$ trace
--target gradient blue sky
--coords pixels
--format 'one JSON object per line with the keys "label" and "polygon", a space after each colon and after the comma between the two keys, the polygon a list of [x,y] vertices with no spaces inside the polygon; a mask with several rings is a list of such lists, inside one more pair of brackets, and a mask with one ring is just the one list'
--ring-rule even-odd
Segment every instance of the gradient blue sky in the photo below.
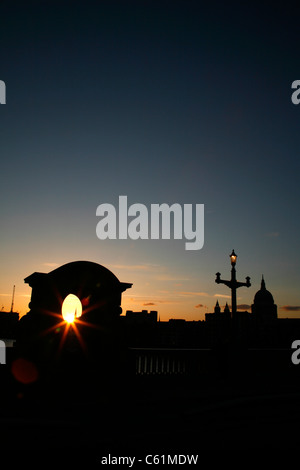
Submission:
{"label": "gradient blue sky", "polygon": [[[6,82],[8,104],[0,106],[1,196],[1,242],[0,307],[10,308],[12,289],[16,285],[15,310],[25,314],[31,290],[22,280],[34,271],[48,272],[66,262],[83,259],[97,262],[111,269],[121,281],[134,283],[132,289],[123,295],[123,310],[157,309],[163,321],[169,318],[203,319],[205,312],[211,311],[218,298],[221,305],[230,300],[230,289],[214,283],[217,270],[227,279],[230,275],[229,255],[233,247],[238,255],[237,274],[240,281],[250,275],[253,287],[238,289],[238,305],[251,305],[263,274],[282,316],[298,316],[300,311],[299,192],[300,107],[291,103],[291,83],[300,77],[297,45],[300,36],[296,10],[269,2],[252,2],[146,1],[40,1],[18,2],[12,0],[0,2],[0,79]],[[119,195],[128,195],[128,203],[205,204],[205,244],[201,251],[184,251],[184,241],[152,240],[99,240],[96,236],[96,207],[103,202],[117,204]]]}

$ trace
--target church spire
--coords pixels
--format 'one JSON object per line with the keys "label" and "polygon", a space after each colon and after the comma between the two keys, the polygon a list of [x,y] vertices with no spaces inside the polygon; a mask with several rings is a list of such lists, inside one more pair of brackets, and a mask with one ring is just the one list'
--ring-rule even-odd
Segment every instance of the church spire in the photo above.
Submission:
{"label": "church spire", "polygon": [[226,313],[230,312],[230,310],[227,301],[224,309],[224,313]]}
{"label": "church spire", "polygon": [[264,278],[262,274],[261,286],[261,290],[266,290],[266,288]]}
{"label": "church spire", "polygon": [[221,310],[219,304],[218,300],[217,300],[214,310],[215,313],[220,313]]}

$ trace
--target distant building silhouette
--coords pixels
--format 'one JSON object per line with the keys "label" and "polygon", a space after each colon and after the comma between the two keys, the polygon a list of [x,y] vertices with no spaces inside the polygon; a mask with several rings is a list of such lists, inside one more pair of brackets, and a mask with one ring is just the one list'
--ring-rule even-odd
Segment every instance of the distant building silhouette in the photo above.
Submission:
{"label": "distant building silhouette", "polygon": [[221,312],[221,308],[219,304],[218,299],[214,308],[214,312],[212,313],[206,313],[205,316],[206,321],[213,321],[217,319],[221,321],[228,321],[231,319],[231,315],[229,307],[227,301],[223,312]]}
{"label": "distant building silhouette", "polygon": [[228,341],[231,329],[231,325],[232,321],[231,314],[227,302],[223,312],[221,310],[218,300],[217,301],[214,310],[214,312],[205,314],[206,330],[207,341],[210,346],[216,345],[225,342],[223,341]]}
{"label": "distant building silhouette", "polygon": [[19,313],[13,311],[14,307],[15,285],[13,287],[12,299],[11,304],[11,308],[9,312],[2,310],[0,312],[0,339],[5,340],[6,345],[12,346],[14,342],[16,336],[16,332],[18,324],[19,317]]}
{"label": "distant building silhouette", "polygon": [[9,340],[14,340],[16,336],[16,332],[18,324],[19,318],[19,313],[10,311],[11,312],[1,311],[0,314],[0,339]]}
{"label": "distant building silhouette", "polygon": [[278,318],[277,317],[277,306],[274,302],[273,296],[266,288],[263,276],[260,289],[256,292],[253,303],[251,307],[251,312],[245,311],[237,311],[235,326],[233,324],[231,314],[227,303],[222,313],[218,300],[213,313],[205,313],[206,333],[207,339],[210,346],[215,346],[237,340],[245,346],[257,346],[264,347],[279,344],[280,339]]}
{"label": "distant building silhouette", "polygon": [[150,311],[149,314],[147,310],[143,310],[138,312],[135,312],[131,310],[127,310],[126,313],[126,320],[128,324],[152,324],[157,323],[157,316],[158,312],[156,311]]}
{"label": "distant building silhouette", "polygon": [[272,295],[266,288],[265,282],[263,276],[262,278],[261,285],[261,289],[256,293],[254,298],[254,302],[251,307],[252,314],[254,315],[257,322],[263,324],[267,323],[272,322],[277,319],[277,305],[275,305],[274,300]]}

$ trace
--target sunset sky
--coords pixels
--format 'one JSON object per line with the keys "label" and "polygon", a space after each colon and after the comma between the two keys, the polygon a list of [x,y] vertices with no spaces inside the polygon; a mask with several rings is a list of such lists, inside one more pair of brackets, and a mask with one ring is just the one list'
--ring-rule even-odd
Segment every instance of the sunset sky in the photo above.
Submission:
{"label": "sunset sky", "polygon": [[[6,104],[0,106],[1,201],[0,205],[1,239],[0,308],[10,309],[13,285],[16,285],[15,310],[25,314],[32,291],[23,279],[35,271],[48,272],[65,263],[78,260],[94,261],[112,270],[121,281],[134,284],[123,296],[122,310],[158,310],[161,320],[173,318],[202,321],[206,312],[212,311],[217,299],[222,307],[230,298],[229,288],[214,283],[217,270],[225,280],[230,277],[230,254],[233,248],[237,254],[237,277],[241,282],[250,275],[252,287],[239,289],[237,302],[241,309],[249,309],[264,273],[267,289],[272,292],[280,317],[300,316],[299,184],[300,108],[291,102],[292,82],[300,78],[298,55],[299,28],[297,11],[268,2],[143,1],[3,1],[0,7],[0,79],[6,83]],[[183,240],[99,240],[96,235],[98,204],[109,203],[118,207],[119,195],[127,195],[129,204],[201,204],[205,205],[205,245],[200,251],[185,251]]]}

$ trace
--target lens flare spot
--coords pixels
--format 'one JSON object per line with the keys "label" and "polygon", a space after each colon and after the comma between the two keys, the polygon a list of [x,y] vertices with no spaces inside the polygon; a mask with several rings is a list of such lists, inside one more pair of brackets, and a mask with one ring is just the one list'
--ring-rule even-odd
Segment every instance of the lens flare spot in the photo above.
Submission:
{"label": "lens flare spot", "polygon": [[77,296],[73,294],[69,294],[64,300],[62,306],[62,316],[64,320],[68,323],[73,323],[75,319],[80,317],[82,314],[82,304],[80,300]]}
{"label": "lens flare spot", "polygon": [[24,384],[29,384],[35,382],[38,378],[38,371],[34,363],[24,358],[18,358],[13,361],[11,368],[12,374],[16,380]]}

